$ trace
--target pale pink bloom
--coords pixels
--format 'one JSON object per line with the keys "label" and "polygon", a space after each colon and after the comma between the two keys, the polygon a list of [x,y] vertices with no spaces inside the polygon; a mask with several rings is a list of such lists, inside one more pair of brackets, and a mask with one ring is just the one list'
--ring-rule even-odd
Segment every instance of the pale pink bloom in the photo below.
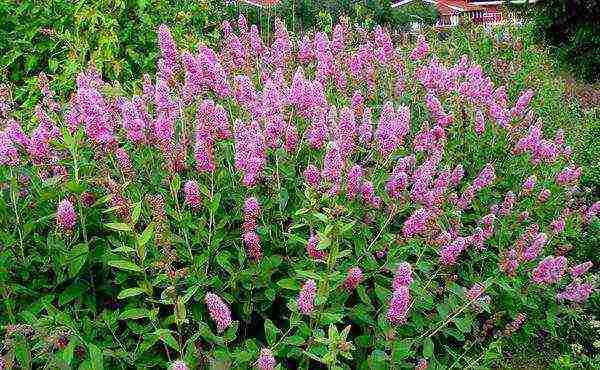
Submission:
{"label": "pale pink bloom", "polygon": [[471,287],[465,294],[465,295],[469,301],[473,302],[480,298],[483,293],[485,292],[485,287],[481,284],[477,283]]}
{"label": "pale pink bloom", "polygon": [[315,188],[318,186],[320,178],[320,172],[316,166],[312,164],[309,164],[305,170],[304,169],[303,175],[307,184],[311,187]]}
{"label": "pale pink bloom", "polygon": [[272,370],[274,369],[276,365],[276,361],[274,357],[272,351],[267,348],[263,348],[257,361],[257,366],[259,370]]}
{"label": "pale pink bloom", "polygon": [[229,308],[223,301],[220,297],[210,292],[205,295],[205,302],[208,308],[210,316],[217,326],[217,332],[221,333],[227,328],[231,325],[232,320],[231,316],[231,312]]}
{"label": "pale pink bloom", "polygon": [[392,284],[393,290],[396,290],[403,286],[409,287],[413,283],[412,273],[412,269],[411,265],[407,262],[403,262],[398,265]]}
{"label": "pale pink bloom", "polygon": [[77,218],[74,208],[72,204],[68,199],[64,199],[59,203],[56,214],[56,218],[57,224],[60,230],[65,231],[72,231],[76,224]]}
{"label": "pale pink bloom", "polygon": [[588,283],[582,283],[578,281],[573,281],[572,283],[565,287],[565,290],[557,294],[558,301],[566,300],[578,303],[584,303],[589,297],[593,289],[592,284]]}
{"label": "pale pink bloom", "polygon": [[576,278],[586,273],[593,265],[592,261],[588,261],[581,264],[575,266],[570,269],[570,273],[573,278]]}
{"label": "pale pink bloom", "polygon": [[551,256],[548,256],[538,264],[538,266],[533,270],[532,275],[532,280],[535,282],[540,284],[545,283],[549,284],[556,283],[560,282],[565,270],[567,261],[564,256],[555,257]]}
{"label": "pale pink bloom", "polygon": [[200,198],[200,194],[197,182],[194,180],[189,180],[185,182],[183,189],[185,197],[185,203],[193,209],[197,209],[201,203]]}
{"label": "pale pink bloom", "polygon": [[314,302],[316,295],[316,283],[314,280],[310,279],[302,286],[301,290],[297,299],[297,304],[300,312],[305,315],[309,315],[313,312],[314,306]]}
{"label": "pale pink bloom", "polygon": [[344,287],[348,290],[353,290],[357,288],[357,287],[363,279],[363,274],[362,270],[358,267],[353,267],[348,270],[348,271],[346,279],[344,283]]}
{"label": "pale pink bloom", "polygon": [[319,238],[315,235],[311,235],[308,240],[306,245],[306,249],[308,254],[311,259],[318,260],[323,260],[328,257],[327,256],[327,252],[325,250],[321,250],[317,249],[319,242]]}
{"label": "pale pink bloom", "polygon": [[402,286],[397,289],[393,291],[392,296],[389,303],[389,307],[386,316],[387,320],[392,324],[402,324],[406,323],[407,315],[409,307],[410,301],[410,293],[409,288],[405,286]]}

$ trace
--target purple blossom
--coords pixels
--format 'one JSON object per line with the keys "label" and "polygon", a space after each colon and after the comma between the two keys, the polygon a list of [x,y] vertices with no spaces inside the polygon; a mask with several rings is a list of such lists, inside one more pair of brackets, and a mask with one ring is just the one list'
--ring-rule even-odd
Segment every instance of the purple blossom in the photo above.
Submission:
{"label": "purple blossom", "polygon": [[246,123],[239,121],[235,125],[234,137],[235,141],[235,166],[243,175],[242,183],[246,186],[250,187],[255,185],[266,163],[266,146],[265,139],[258,123],[254,122]]}
{"label": "purple blossom", "polygon": [[56,214],[56,219],[58,228],[62,231],[68,232],[72,231],[76,224],[77,220],[77,216],[75,212],[74,208],[72,204],[68,199],[64,199],[59,203]]}
{"label": "purple blossom", "polygon": [[533,270],[532,275],[532,280],[537,283],[540,284],[544,283],[549,284],[556,283],[560,282],[565,270],[567,261],[564,256],[555,257],[551,256],[548,256],[538,264],[538,266]]}
{"label": "purple blossom", "polygon": [[576,278],[581,276],[587,272],[593,265],[592,261],[588,261],[575,266],[574,266],[570,269],[570,273],[573,278]]}
{"label": "purple blossom", "polygon": [[314,280],[310,279],[302,286],[301,290],[297,299],[297,304],[300,312],[305,315],[309,315],[313,312],[314,306],[314,302],[316,295],[316,283]]}
{"label": "purple blossom", "polygon": [[408,107],[403,106],[395,113],[393,105],[391,102],[387,102],[382,109],[378,127],[376,133],[375,132],[379,152],[383,158],[387,158],[403,143],[405,135],[409,132],[410,128],[409,124],[410,118],[410,111]]}
{"label": "purple blossom", "polygon": [[576,281],[574,281],[564,288],[565,290],[557,294],[557,299],[560,301],[566,300],[578,303],[584,303],[589,297],[593,289],[592,284],[588,283],[583,283]]}
{"label": "purple blossom", "polygon": [[262,256],[262,251],[260,243],[260,238],[258,234],[254,231],[246,231],[242,236],[247,253],[249,259],[255,262],[260,260]]}
{"label": "purple blossom", "polygon": [[362,184],[363,170],[360,165],[354,165],[349,169],[347,176],[347,193],[346,191],[347,198],[351,200],[355,198],[358,193],[361,192]]}
{"label": "purple blossom", "polygon": [[408,219],[404,222],[403,229],[403,235],[407,240],[426,231],[429,223],[435,219],[435,214],[431,210],[424,208],[419,208],[410,215]]}
{"label": "purple blossom", "polygon": [[451,174],[450,179],[451,183],[453,186],[457,186],[460,182],[462,179],[464,175],[464,170],[462,165],[458,164],[454,169]]}
{"label": "purple blossom", "polygon": [[185,182],[183,189],[185,198],[185,203],[193,209],[197,209],[201,206],[200,194],[197,182],[194,180],[189,180]]}
{"label": "purple blossom", "polygon": [[392,283],[392,287],[394,291],[399,289],[401,287],[410,287],[413,281],[412,273],[412,269],[411,265],[407,262],[403,262],[398,265]]}
{"label": "purple blossom", "polygon": [[542,203],[547,201],[550,197],[551,196],[551,192],[549,189],[545,188],[543,188],[540,192],[538,196],[538,201]]}
{"label": "purple blossom", "polygon": [[304,178],[306,182],[310,187],[315,188],[318,186],[320,178],[320,171],[315,165],[311,164],[306,167],[306,168],[303,173]]}
{"label": "purple blossom", "polygon": [[176,361],[175,361],[171,364],[169,369],[172,370],[188,370],[188,368],[186,364],[183,360],[178,360]]}
{"label": "purple blossom", "polygon": [[221,333],[232,324],[231,312],[229,308],[220,297],[213,293],[208,292],[210,293],[206,293],[205,302],[208,308],[210,317],[215,323],[217,327],[217,332]]}
{"label": "purple blossom", "polygon": [[348,290],[350,291],[356,289],[357,287],[363,279],[363,274],[362,270],[358,267],[351,267],[348,271],[346,279],[344,282],[344,287]]}
{"label": "purple blossom", "polygon": [[459,237],[446,246],[440,251],[440,255],[439,259],[441,264],[446,265],[453,265],[457,262],[458,257],[466,247],[466,239],[462,237]]}
{"label": "purple blossom", "polygon": [[373,135],[373,126],[372,121],[371,110],[368,106],[363,110],[362,121],[358,128],[358,132],[359,142],[366,144],[371,142]]}
{"label": "purple blossom", "polygon": [[406,323],[407,315],[409,307],[410,301],[410,293],[409,288],[405,286],[402,286],[397,289],[393,291],[392,296],[389,303],[389,307],[386,316],[387,320],[392,324],[402,324]]}
{"label": "purple blossom", "polygon": [[470,301],[473,302],[479,299],[485,291],[485,287],[481,284],[479,283],[475,283],[465,294],[466,298]]}
{"label": "purple blossom", "polygon": [[310,258],[314,260],[318,260],[321,261],[327,258],[327,253],[325,250],[321,250],[317,249],[319,242],[319,238],[315,235],[311,235],[308,240],[306,246],[306,250]]}
{"label": "purple blossom", "polygon": [[177,51],[175,41],[174,41],[168,26],[164,24],[161,24],[158,29],[158,41],[163,59],[165,60],[166,67],[170,70],[175,70],[177,67]]}
{"label": "purple blossom", "polygon": [[121,147],[120,147],[115,150],[115,157],[119,166],[123,172],[123,173],[130,174],[133,172],[133,168],[129,155],[125,149]]}
{"label": "purple blossom", "polygon": [[257,361],[257,366],[259,370],[272,370],[274,369],[276,365],[276,361],[274,357],[272,351],[267,348],[263,348]]}
{"label": "purple blossom", "polygon": [[5,129],[4,131],[0,131],[0,165],[15,166],[19,164],[19,155],[17,150],[14,146],[12,141]]}

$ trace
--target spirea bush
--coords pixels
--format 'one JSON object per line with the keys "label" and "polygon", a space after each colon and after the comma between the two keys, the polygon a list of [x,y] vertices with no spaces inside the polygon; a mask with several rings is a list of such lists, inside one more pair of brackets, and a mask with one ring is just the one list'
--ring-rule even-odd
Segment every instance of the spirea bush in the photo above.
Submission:
{"label": "spirea bush", "polygon": [[592,262],[571,257],[575,242],[599,221],[600,202],[591,203],[577,187],[582,170],[574,161],[563,131],[549,132],[531,107],[537,92],[527,88],[515,99],[509,99],[506,86],[496,86],[482,68],[465,56],[451,60],[437,59],[423,35],[411,47],[396,47],[388,32],[379,26],[370,32],[341,23],[329,34],[318,32],[295,37],[277,20],[273,35],[263,37],[241,17],[237,25],[223,24],[221,46],[217,51],[199,43],[197,50],[180,50],[165,24],[157,30],[161,55],[155,76],[146,75],[131,94],[116,83],[105,82],[93,66],[78,75],[77,89],[67,104],[59,104],[44,75],[38,79],[43,98],[32,114],[32,123],[15,121],[9,102],[3,99],[0,157],[3,182],[0,275],[3,366],[97,369],[105,368],[285,368],[380,369],[496,366],[502,363],[503,346],[515,336],[531,340],[539,329],[554,336],[567,320],[589,318],[583,308],[596,288]]}

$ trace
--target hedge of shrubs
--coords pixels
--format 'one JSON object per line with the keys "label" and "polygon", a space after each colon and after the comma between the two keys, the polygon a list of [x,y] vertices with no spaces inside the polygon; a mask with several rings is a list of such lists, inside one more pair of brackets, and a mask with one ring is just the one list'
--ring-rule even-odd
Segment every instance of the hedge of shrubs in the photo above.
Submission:
{"label": "hedge of shrubs", "polygon": [[44,73],[37,78],[42,97],[31,113],[10,103],[10,91],[3,91],[0,160],[3,183],[0,274],[3,302],[1,318],[5,336],[1,348],[3,367],[99,368],[285,368],[380,369],[502,366],[512,356],[505,348],[538,340],[536,349],[573,344],[573,357],[558,357],[559,364],[598,365],[596,269],[598,256],[589,241],[599,230],[600,201],[579,185],[587,170],[578,165],[574,138],[560,127],[576,107],[559,107],[553,100],[561,96],[547,92],[552,81],[538,80],[516,62],[504,67],[501,59],[481,64],[461,52],[474,44],[498,57],[508,53],[524,61],[531,51],[507,35],[465,35],[460,43],[443,43],[422,34],[417,40],[394,40],[385,28],[362,29],[342,18],[330,33],[320,32],[292,35],[280,20],[275,22],[273,37],[264,37],[242,17],[234,24],[224,23],[218,48],[199,43],[196,49],[179,48],[166,24],[157,29],[160,53],[155,72],[126,87],[104,78],[93,65],[78,74],[73,96],[61,103]]}

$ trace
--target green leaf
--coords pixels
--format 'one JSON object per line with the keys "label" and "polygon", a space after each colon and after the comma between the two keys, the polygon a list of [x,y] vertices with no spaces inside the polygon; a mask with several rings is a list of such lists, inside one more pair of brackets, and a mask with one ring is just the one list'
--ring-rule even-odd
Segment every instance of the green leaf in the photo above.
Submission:
{"label": "green leaf", "polygon": [[217,255],[216,260],[219,265],[220,266],[231,274],[234,274],[234,270],[233,266],[229,261],[229,257],[230,259],[231,255],[228,251],[224,250]]}
{"label": "green leaf", "polygon": [[31,353],[27,342],[23,336],[19,335],[14,346],[14,351],[15,355],[22,369],[31,369]]}
{"label": "green leaf", "polygon": [[291,336],[286,339],[286,341],[287,343],[294,346],[299,346],[305,343],[305,339],[303,337],[299,336]]}
{"label": "green leaf", "polygon": [[141,308],[131,308],[133,309],[128,309],[122,312],[119,316],[119,320],[138,319],[148,317],[150,313],[147,309]]}
{"label": "green leaf", "polygon": [[136,225],[138,221],[141,214],[142,206],[142,201],[135,203],[132,213],[131,220],[132,218],[132,224],[135,225]]}
{"label": "green leaf", "polygon": [[389,299],[391,292],[388,290],[377,284],[375,284],[375,293],[377,297],[381,303],[386,304]]}
{"label": "green leaf", "polygon": [[155,224],[154,222],[151,222],[145,229],[138,240],[138,246],[143,246],[154,236]]}
{"label": "green leaf", "polygon": [[275,342],[277,337],[277,333],[281,331],[273,324],[273,322],[269,319],[265,319],[264,324],[265,337],[266,337],[267,342],[271,347]]}
{"label": "green leaf", "polygon": [[187,303],[196,293],[200,287],[200,285],[196,285],[192,287],[188,289],[188,290],[182,299],[183,303]]}
{"label": "green leaf", "polygon": [[93,344],[89,343],[91,344],[88,344],[88,350],[89,352],[91,369],[94,370],[103,370],[103,356],[102,352],[98,347]]}
{"label": "green leaf", "polygon": [[396,340],[398,341],[394,341],[392,351],[392,356],[395,362],[400,362],[411,355],[412,351],[411,350],[411,343],[407,340]]}
{"label": "green leaf", "polygon": [[434,349],[434,345],[433,341],[429,338],[426,338],[423,344],[423,356],[424,358],[429,359],[433,357]]}
{"label": "green leaf", "polygon": [[179,345],[178,343],[173,336],[170,330],[166,329],[160,329],[156,330],[155,334],[159,336],[162,341],[170,347],[179,351]]}
{"label": "green leaf", "polygon": [[112,230],[121,231],[125,231],[129,232],[133,230],[132,229],[130,225],[125,223],[107,223],[103,225]]}
{"label": "green leaf", "polygon": [[87,243],[80,243],[72,248],[67,257],[66,265],[67,263],[69,277],[75,277],[79,272],[85,263],[88,257],[89,249]]}
{"label": "green leaf", "polygon": [[462,318],[458,317],[456,319],[455,317],[453,321],[459,330],[464,333],[469,333],[471,329],[471,325],[473,321],[472,317],[468,316],[466,316]]}
{"label": "green leaf", "polygon": [[117,298],[119,299],[123,299],[141,294],[145,292],[145,290],[141,288],[137,287],[133,288],[131,288],[125,289],[119,293],[118,297]]}
{"label": "green leaf", "polygon": [[180,175],[176,175],[171,182],[171,190],[173,194],[177,194],[179,191],[181,187],[181,180],[179,176]]}
{"label": "green leaf", "polygon": [[198,331],[203,338],[209,342],[219,345],[223,345],[224,344],[223,339],[215,335],[207,324],[203,322],[198,322],[199,327]]}
{"label": "green leaf", "polygon": [[277,285],[284,289],[295,290],[299,290],[300,288],[300,284],[295,279],[291,278],[287,278],[277,281]]}
{"label": "green leaf", "polygon": [[135,264],[129,261],[123,260],[115,260],[111,261],[108,261],[108,265],[109,265],[116,268],[137,272],[143,272],[143,269],[138,266]]}
{"label": "green leaf", "polygon": [[229,327],[227,329],[223,335],[223,340],[226,342],[230,342],[234,340],[237,336],[237,331],[239,327],[239,321],[233,321]]}
{"label": "green leaf", "polygon": [[219,206],[221,198],[221,193],[216,193],[212,199],[211,204],[211,210],[213,214],[215,213]]}
{"label": "green leaf", "polygon": [[73,358],[74,350],[76,346],[77,342],[75,339],[71,338],[66,348],[62,351],[61,356],[63,361],[68,365],[70,365]]}
{"label": "green leaf", "polygon": [[144,336],[144,339],[140,345],[138,349],[138,353],[141,354],[148,350],[149,349],[160,340],[159,336],[153,333]]}
{"label": "green leaf", "polygon": [[84,292],[88,290],[88,287],[80,284],[73,284],[66,288],[60,295],[58,301],[60,307],[72,301],[77,298],[81,298]]}

